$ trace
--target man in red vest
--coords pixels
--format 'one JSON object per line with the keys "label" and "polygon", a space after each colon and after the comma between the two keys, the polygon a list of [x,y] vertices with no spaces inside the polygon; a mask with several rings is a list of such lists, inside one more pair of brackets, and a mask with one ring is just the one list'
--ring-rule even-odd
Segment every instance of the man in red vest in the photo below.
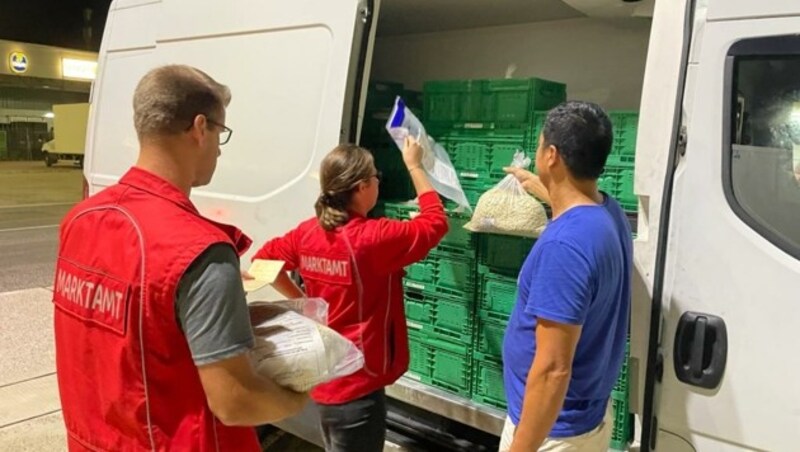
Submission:
{"label": "man in red vest", "polygon": [[239,258],[252,241],[234,227],[213,222],[201,216],[188,197],[192,188],[210,183],[222,145],[229,140],[232,130],[224,125],[230,91],[203,72],[189,66],[164,66],[151,71],[140,80],[134,95],[134,122],[140,144],[139,160],[117,183],[74,207],[62,221],[54,290],[56,359],[60,395],[70,450],[103,450],[260,451],[253,426],[277,421],[301,411],[308,396],[291,392],[256,374],[245,353],[254,343],[239,268]]}

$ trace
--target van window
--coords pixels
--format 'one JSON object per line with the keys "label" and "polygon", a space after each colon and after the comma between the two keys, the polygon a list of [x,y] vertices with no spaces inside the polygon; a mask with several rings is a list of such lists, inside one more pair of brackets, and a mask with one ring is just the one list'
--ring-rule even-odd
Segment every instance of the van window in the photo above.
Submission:
{"label": "van window", "polygon": [[754,229],[770,241],[795,257],[800,257],[800,40],[795,37],[779,37],[750,40],[738,43],[732,47],[728,62],[728,107],[730,111],[725,150],[726,192],[728,200],[738,215]]}

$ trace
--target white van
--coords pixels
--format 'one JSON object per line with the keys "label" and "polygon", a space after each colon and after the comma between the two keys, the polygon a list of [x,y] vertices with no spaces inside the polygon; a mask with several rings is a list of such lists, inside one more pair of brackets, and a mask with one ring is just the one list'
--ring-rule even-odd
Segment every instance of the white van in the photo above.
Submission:
{"label": "white van", "polygon": [[[240,226],[259,243],[284,232],[311,214],[318,187],[316,175],[321,158],[340,141],[356,141],[364,108],[365,87],[370,79],[398,81],[418,90],[426,80],[537,76],[566,83],[569,98],[595,101],[608,109],[640,110],[634,189],[639,201],[631,336],[632,406],[641,420],[640,440],[642,451],[796,450],[800,426],[800,354],[791,349],[800,316],[800,188],[791,168],[800,162],[800,2],[796,0],[457,0],[236,0],[115,0],[109,13],[93,92],[85,172],[90,194],[114,183],[135,160],[137,145],[130,100],[136,83],[150,68],[171,62],[195,65],[232,88],[233,98],[226,121],[235,134],[224,148],[213,184],[193,192],[193,200],[208,217]],[[498,435],[504,413],[446,397],[403,379],[389,390],[390,396],[428,412]]]}

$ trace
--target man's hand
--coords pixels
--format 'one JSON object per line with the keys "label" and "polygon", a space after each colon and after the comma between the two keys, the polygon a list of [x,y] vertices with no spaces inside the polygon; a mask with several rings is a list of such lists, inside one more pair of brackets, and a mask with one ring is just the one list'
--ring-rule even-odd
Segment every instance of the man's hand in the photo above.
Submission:
{"label": "man's hand", "polygon": [[521,168],[513,167],[505,167],[504,170],[506,173],[511,174],[519,181],[527,192],[544,202],[550,204],[550,197],[547,189],[541,181],[538,175],[536,175],[529,171]]}

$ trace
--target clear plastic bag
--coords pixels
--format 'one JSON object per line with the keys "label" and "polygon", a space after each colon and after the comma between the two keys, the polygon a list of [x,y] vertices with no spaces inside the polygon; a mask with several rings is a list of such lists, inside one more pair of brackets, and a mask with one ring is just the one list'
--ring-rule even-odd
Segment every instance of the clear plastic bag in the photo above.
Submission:
{"label": "clear plastic bag", "polygon": [[[269,307],[273,306],[277,306],[292,310],[321,324],[328,325],[328,302],[321,298],[296,298],[294,299],[289,299],[273,301],[257,301],[249,303],[250,314],[251,318],[251,324],[255,325],[260,323],[258,316],[263,315],[261,307],[265,306]],[[271,312],[268,308],[264,313],[268,314]]]}
{"label": "clear plastic bag", "polygon": [[363,354],[354,343],[316,320],[327,320],[327,304],[323,299],[307,299],[287,300],[280,302],[255,302],[250,304],[251,322],[256,338],[256,343],[249,353],[250,358],[259,373],[280,385],[298,392],[305,392],[322,383],[354,373],[364,366]]}
{"label": "clear plastic bag", "polygon": [[457,173],[452,164],[446,151],[427,134],[422,123],[405,105],[401,98],[397,96],[392,113],[387,121],[386,128],[398,148],[402,150],[404,146],[404,140],[408,135],[416,138],[423,150],[422,166],[429,177],[431,184],[438,193],[455,202],[464,209],[471,211],[469,203],[459,181]]}
{"label": "clear plastic bag", "polygon": [[[541,203],[527,193],[520,182],[513,175],[509,174],[496,185],[482,195],[479,199],[471,219],[464,227],[470,231],[530,237],[538,237],[546,226],[547,218],[545,210]],[[522,168],[528,168],[532,160],[522,152],[517,150],[510,166]]]}

